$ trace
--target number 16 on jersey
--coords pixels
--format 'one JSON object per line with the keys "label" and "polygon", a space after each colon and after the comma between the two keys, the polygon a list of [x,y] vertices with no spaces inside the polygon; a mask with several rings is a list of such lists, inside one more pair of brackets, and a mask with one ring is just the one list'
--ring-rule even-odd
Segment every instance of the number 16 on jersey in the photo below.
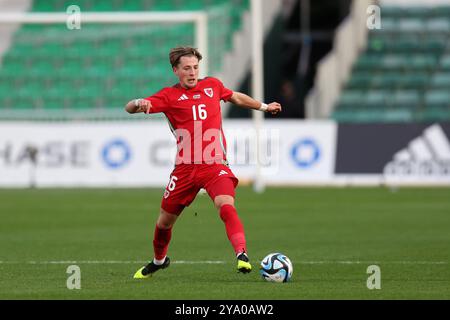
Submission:
{"label": "number 16 on jersey", "polygon": [[193,116],[193,120],[196,121],[199,119],[201,120],[205,120],[207,117],[206,105],[204,104],[199,104],[198,106],[194,105],[192,107]]}

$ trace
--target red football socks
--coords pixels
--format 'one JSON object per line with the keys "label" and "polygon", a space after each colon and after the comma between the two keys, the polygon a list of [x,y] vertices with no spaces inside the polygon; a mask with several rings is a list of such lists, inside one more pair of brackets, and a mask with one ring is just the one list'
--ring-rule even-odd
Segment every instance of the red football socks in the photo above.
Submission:
{"label": "red football socks", "polygon": [[160,229],[157,225],[155,228],[153,244],[154,250],[155,259],[160,260],[164,259],[167,253],[170,240],[171,240],[172,228],[168,229]]}
{"label": "red football socks", "polygon": [[220,218],[224,221],[227,235],[229,240],[234,248],[236,254],[243,252],[247,252],[246,247],[246,243],[244,229],[242,224],[238,216],[235,208],[231,205],[223,205],[220,210]]}

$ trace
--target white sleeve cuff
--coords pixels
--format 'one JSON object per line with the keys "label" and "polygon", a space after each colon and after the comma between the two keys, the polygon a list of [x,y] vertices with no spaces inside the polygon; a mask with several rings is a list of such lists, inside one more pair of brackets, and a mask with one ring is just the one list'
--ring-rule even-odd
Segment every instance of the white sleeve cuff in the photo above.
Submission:
{"label": "white sleeve cuff", "polygon": [[266,112],[268,108],[268,105],[264,103],[261,103],[261,105],[259,109],[259,111],[261,111]]}

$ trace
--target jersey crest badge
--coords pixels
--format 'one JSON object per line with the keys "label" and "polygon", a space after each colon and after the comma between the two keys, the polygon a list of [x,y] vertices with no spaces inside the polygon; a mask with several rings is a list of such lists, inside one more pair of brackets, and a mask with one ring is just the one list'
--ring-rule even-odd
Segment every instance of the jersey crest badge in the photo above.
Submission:
{"label": "jersey crest badge", "polygon": [[212,88],[205,88],[204,91],[207,96],[211,98],[213,97],[213,92]]}

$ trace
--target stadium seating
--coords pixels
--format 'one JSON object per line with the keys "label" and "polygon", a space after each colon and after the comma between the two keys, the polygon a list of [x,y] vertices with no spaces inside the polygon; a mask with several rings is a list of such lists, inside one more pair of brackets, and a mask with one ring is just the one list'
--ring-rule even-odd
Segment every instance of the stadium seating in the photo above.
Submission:
{"label": "stadium seating", "polygon": [[[164,25],[156,24],[83,24],[80,30],[68,30],[65,24],[40,25],[36,24],[25,24],[14,34],[12,47],[4,54],[0,68],[0,118],[3,111],[18,110],[38,110],[42,114],[60,110],[102,111],[106,112],[121,109],[125,103],[135,97],[150,95],[163,86],[171,84],[176,81],[171,72],[168,62],[168,53],[170,48],[179,45],[194,44],[194,27],[192,23]],[[194,0],[190,1],[174,0],[34,0],[32,10],[36,12],[64,12],[69,5],[78,4],[82,11],[166,11],[207,9],[209,17],[209,60],[214,62],[208,67],[212,74],[221,70],[224,54],[232,48],[232,34],[241,27],[241,15],[249,7],[249,0]]]}
{"label": "stadium seating", "polygon": [[337,120],[343,122],[371,122],[375,121],[396,122],[450,120],[450,7],[387,7],[382,7],[382,29],[370,31],[366,50],[359,56],[353,67],[352,73],[343,90],[332,116]]}

